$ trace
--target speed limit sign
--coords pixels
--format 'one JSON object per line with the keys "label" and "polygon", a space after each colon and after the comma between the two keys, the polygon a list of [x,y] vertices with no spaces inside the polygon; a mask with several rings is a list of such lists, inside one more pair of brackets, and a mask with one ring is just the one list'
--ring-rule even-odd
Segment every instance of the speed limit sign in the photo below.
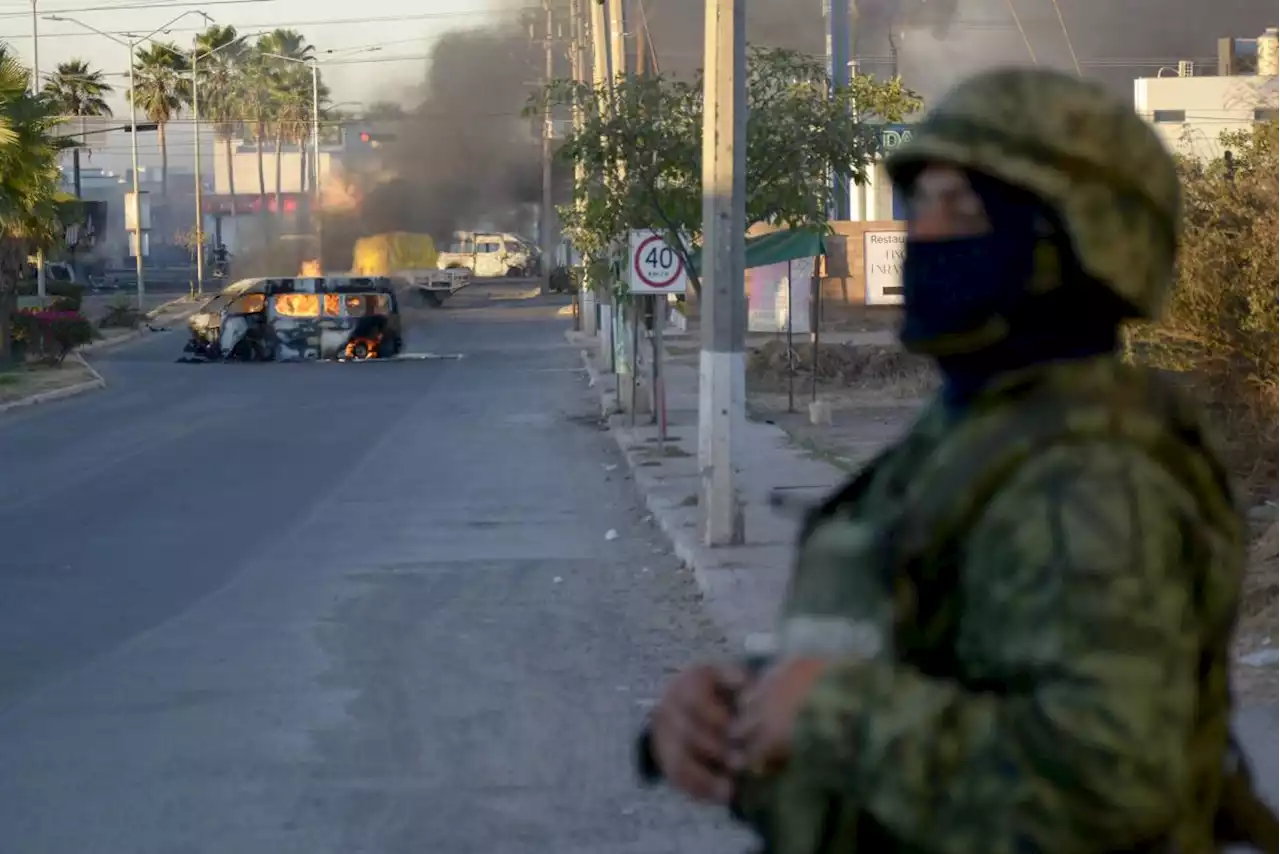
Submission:
{"label": "speed limit sign", "polygon": [[687,288],[687,272],[680,254],[668,244],[664,236],[657,232],[649,230],[633,230],[630,237],[629,283],[631,292],[636,294],[673,293],[684,293]]}

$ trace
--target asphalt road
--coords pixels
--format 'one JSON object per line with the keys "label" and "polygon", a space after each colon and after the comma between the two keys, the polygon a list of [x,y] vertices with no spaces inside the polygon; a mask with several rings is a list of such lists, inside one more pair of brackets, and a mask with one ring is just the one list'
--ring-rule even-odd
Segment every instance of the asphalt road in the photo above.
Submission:
{"label": "asphalt road", "polygon": [[0,531],[0,851],[18,854],[303,854],[525,852],[603,854],[742,851],[745,841],[711,813],[636,787],[630,775],[630,737],[670,669],[721,644],[687,579],[646,522],[611,441],[598,427],[576,354],[563,342],[559,299],[516,300],[523,285],[475,285],[409,331],[408,349],[464,358],[399,363],[246,365],[178,364],[181,336],[160,334],[95,361],[112,385],[105,391],[0,417]]}

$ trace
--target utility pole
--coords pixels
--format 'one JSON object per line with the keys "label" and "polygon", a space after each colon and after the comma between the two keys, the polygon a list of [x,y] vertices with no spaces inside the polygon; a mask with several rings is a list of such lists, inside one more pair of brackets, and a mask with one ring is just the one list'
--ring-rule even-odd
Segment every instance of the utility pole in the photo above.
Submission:
{"label": "utility pole", "polygon": [[[33,60],[31,76],[31,91],[33,97],[38,97],[40,92],[39,49],[38,45],[39,33],[38,22],[39,18],[37,4],[39,0],[32,0],[31,4],[33,51]],[[36,254],[37,280],[37,295],[42,300],[47,294],[47,285],[45,265],[45,257],[43,248],[38,248]]]}
{"label": "utility pole", "polygon": [[[570,50],[571,72],[575,85],[579,87],[588,82],[590,76],[587,71],[585,41],[587,30],[582,0],[570,0],[571,40]],[[575,296],[577,307],[575,329],[586,331],[589,335],[595,332],[594,303],[584,275],[578,281]],[[579,163],[575,163],[574,176],[574,204],[580,211],[583,200],[580,196],[585,186],[585,168]],[[581,132],[583,125],[583,101],[580,93],[576,93],[573,102],[573,123],[575,132]],[[568,247],[567,266],[574,268],[576,248]]]}
{"label": "utility pole", "polygon": [[203,294],[204,280],[204,234],[203,229],[204,217],[202,205],[203,195],[201,168],[201,144],[199,102],[199,44],[192,51],[192,108],[194,139],[194,158],[196,221],[195,241],[196,247],[196,272],[197,278],[196,289],[198,294]]}
{"label": "utility pole", "polygon": [[[624,0],[609,0],[610,63],[612,100],[611,107],[616,117],[620,100],[618,96],[618,85],[628,74],[628,66],[626,58],[626,29]],[[620,375],[624,371],[629,371],[632,360],[629,350],[630,335],[626,335],[624,306],[614,297],[610,314],[610,337],[613,356],[611,360],[615,373]],[[625,181],[624,165],[620,161],[616,166],[616,181]],[[621,408],[623,383],[620,378],[615,387],[618,393],[617,402]],[[624,247],[628,245],[629,234],[618,235]],[[615,340],[620,331],[622,335],[621,348]],[[632,398],[628,405],[633,408],[635,402]]]}
{"label": "utility pole", "polygon": [[[849,84],[850,39],[851,35],[849,7],[852,0],[824,0],[824,11],[828,26],[827,40],[828,72],[833,89]],[[848,172],[838,169],[833,171],[834,219],[847,220],[850,215],[850,180]]]}
{"label": "utility pole", "polygon": [[609,23],[611,42],[610,48],[612,77],[627,74],[628,70],[626,47],[626,21],[624,0],[609,0],[609,11],[610,19]]}
{"label": "utility pole", "polygon": [[[609,62],[609,29],[604,17],[604,0],[580,0],[590,9],[590,19],[586,21],[591,39],[591,80],[597,93],[603,92],[612,82],[613,76]],[[599,299],[599,294],[594,287],[596,283],[584,283],[582,294],[586,299],[582,304],[582,330],[591,335],[599,334],[601,329],[609,329],[607,308]],[[598,98],[595,105],[602,111],[609,108],[604,100]],[[602,335],[599,346],[603,347],[608,335]],[[596,175],[596,181],[602,181],[604,175]]]}
{"label": "utility pole", "polygon": [[707,546],[736,545],[744,541],[743,514],[733,466],[735,438],[745,420],[744,333],[747,321],[744,284],[746,96],[745,0],[705,0],[705,66],[702,170],[703,178],[703,289],[701,311],[702,346],[699,385],[699,468],[703,479],[700,500],[700,533]]}
{"label": "utility pole", "polygon": [[313,60],[310,64],[312,83],[312,154],[314,174],[312,207],[316,241],[316,261],[319,267],[319,273],[322,277],[325,273],[324,256],[322,196],[320,153],[320,116],[319,74],[318,63]]}
{"label": "utility pole", "polygon": [[[552,190],[552,143],[553,131],[552,108],[548,102],[544,109],[542,139],[542,180],[541,231],[542,257],[540,288],[544,295],[550,292],[550,279],[555,253],[553,219],[555,215]],[[548,86],[554,78],[554,58],[553,47],[554,17],[551,0],[542,0],[545,15],[544,38],[544,86]]]}

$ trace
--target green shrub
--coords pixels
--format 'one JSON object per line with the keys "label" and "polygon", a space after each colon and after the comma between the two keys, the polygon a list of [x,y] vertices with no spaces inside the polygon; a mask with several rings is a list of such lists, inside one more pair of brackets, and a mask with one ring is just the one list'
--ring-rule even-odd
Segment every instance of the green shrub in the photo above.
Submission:
{"label": "green shrub", "polygon": [[141,324],[145,318],[145,314],[126,298],[121,298],[108,306],[105,315],[97,321],[100,328],[135,328]]}
{"label": "green shrub", "polygon": [[1280,196],[1278,192],[1277,123],[1258,124],[1252,133],[1226,134],[1223,140],[1232,156],[1210,161],[1182,158],[1179,164],[1183,179],[1185,207],[1182,242],[1174,291],[1163,321],[1133,330],[1134,355],[1160,368],[1180,373],[1218,415],[1240,474],[1256,483],[1269,481],[1274,487],[1276,463],[1278,355],[1280,343],[1277,290],[1280,286],[1278,241]]}
{"label": "green shrub", "polygon": [[[51,298],[51,307],[59,310],[78,312],[82,306],[85,290],[83,286],[68,282],[46,281],[46,295]],[[33,280],[24,280],[18,286],[16,291],[19,296],[35,296],[38,292],[38,283]]]}
{"label": "green shrub", "polygon": [[52,310],[22,310],[12,314],[11,325],[14,339],[24,353],[37,356],[51,363],[60,364],[71,351],[92,341],[95,334],[92,324],[82,315],[76,312]]}

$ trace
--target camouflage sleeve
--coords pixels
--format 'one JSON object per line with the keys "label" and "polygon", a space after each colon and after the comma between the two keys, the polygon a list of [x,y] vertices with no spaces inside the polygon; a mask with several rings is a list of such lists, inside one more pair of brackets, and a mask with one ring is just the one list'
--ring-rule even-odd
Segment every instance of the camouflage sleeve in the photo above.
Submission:
{"label": "camouflage sleeve", "polygon": [[843,661],[823,675],[798,720],[792,761],[856,801],[891,834],[924,850],[943,852],[1060,852],[1122,850],[1162,832],[1187,796],[1189,739],[1197,701],[1197,642],[1192,613],[1192,586],[1184,565],[1186,525],[1194,519],[1194,499],[1174,478],[1138,449],[1099,444],[1049,449],[1015,475],[990,504],[968,537],[961,567],[957,654],[966,685],[886,661]]}

